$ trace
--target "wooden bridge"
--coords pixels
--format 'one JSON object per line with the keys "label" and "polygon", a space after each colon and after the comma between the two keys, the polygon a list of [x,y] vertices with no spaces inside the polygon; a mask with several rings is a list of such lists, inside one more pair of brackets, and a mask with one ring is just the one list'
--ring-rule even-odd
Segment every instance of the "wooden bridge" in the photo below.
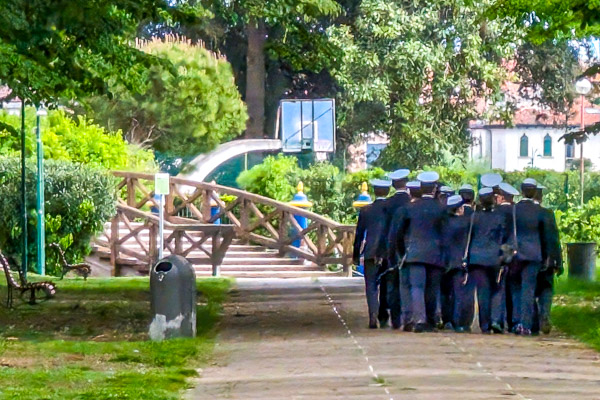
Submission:
{"label": "wooden bridge", "polygon": [[[194,266],[198,275],[219,275],[245,277],[292,277],[299,276],[350,275],[354,226],[341,224],[312,212],[245,191],[219,185],[170,177],[170,195],[166,197],[165,208],[164,255],[177,254],[186,257]],[[117,276],[124,265],[132,266],[143,273],[158,259],[158,204],[154,197],[154,175],[128,172],[113,172],[118,179],[118,194],[117,214],[96,240],[96,249],[99,256],[110,260]],[[296,220],[295,214],[308,218],[308,226],[303,230]],[[292,245],[297,240],[302,241],[299,247]]]}

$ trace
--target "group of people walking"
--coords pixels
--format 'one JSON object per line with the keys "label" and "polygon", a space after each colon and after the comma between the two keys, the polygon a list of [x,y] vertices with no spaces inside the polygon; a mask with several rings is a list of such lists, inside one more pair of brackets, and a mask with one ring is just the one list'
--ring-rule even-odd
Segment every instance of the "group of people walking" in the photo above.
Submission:
{"label": "group of people walking", "polygon": [[[529,335],[541,332],[548,333],[551,328],[549,317],[552,299],[554,275],[562,273],[562,258],[558,231],[553,212],[541,206],[544,188],[531,178],[522,181],[521,192],[505,182],[499,174],[485,174],[480,178],[481,185],[476,198],[474,188],[466,183],[456,193],[449,187],[442,185],[436,172],[430,171],[420,173],[415,181],[408,181],[410,170],[402,169],[389,174],[389,180],[371,180],[376,200],[360,209],[354,245],[353,262],[363,265],[370,328],[385,327],[391,322],[392,329],[419,332],[453,328],[456,332],[470,332],[477,311],[481,333],[503,333],[507,331],[522,335]],[[396,193],[388,197],[392,185]],[[520,195],[522,199],[515,203],[515,197]]]}

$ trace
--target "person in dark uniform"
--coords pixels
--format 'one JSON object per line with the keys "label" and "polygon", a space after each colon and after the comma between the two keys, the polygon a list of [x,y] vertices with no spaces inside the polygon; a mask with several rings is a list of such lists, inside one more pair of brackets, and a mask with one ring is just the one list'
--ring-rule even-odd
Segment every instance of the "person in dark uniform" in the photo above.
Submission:
{"label": "person in dark uniform", "polygon": [[388,217],[391,222],[388,236],[389,252],[388,257],[388,265],[393,268],[387,273],[385,277],[387,285],[387,302],[390,309],[393,329],[398,329],[404,324],[405,326],[410,324],[410,311],[408,308],[410,295],[408,284],[408,271],[400,265],[403,255],[399,255],[392,239],[397,236],[398,222],[396,216],[402,214],[398,211],[409,204],[411,199],[409,192],[406,186],[410,172],[408,169],[399,169],[387,175],[392,180],[392,184],[396,191],[394,195],[386,200],[387,204]]}
{"label": "person in dark uniform", "polygon": [[[464,281],[466,277],[466,272],[463,266],[463,260],[467,242],[471,216],[464,216],[464,201],[460,195],[449,196],[447,203],[447,210],[449,215],[446,227],[444,230],[444,250],[445,262],[447,270],[446,277],[450,283],[451,291],[447,301],[449,304],[449,311],[451,314],[451,324],[455,331],[460,333],[465,332],[469,332],[473,321],[473,311],[468,309],[469,304],[465,304],[466,296],[470,294],[465,289]],[[470,306],[473,307],[473,302],[470,302]]]}
{"label": "person in dark uniform", "polygon": [[[505,215],[507,223],[508,237],[507,245],[511,247],[506,251],[512,250],[514,256],[514,250],[517,248],[516,243],[516,238],[514,232],[514,196],[519,195],[519,191],[509,184],[502,181],[498,186],[498,190],[496,211]],[[501,328],[504,329],[504,322],[506,322],[509,332],[512,328],[512,299],[510,296],[510,290],[506,284],[508,278],[502,281],[504,288],[502,289],[503,295],[503,299],[502,300],[505,305],[502,310],[502,318],[500,318]],[[515,260],[510,260],[506,263],[505,267],[507,271],[512,270],[511,265]]]}
{"label": "person in dark uniform", "polygon": [[[468,253],[468,277],[465,290],[467,294],[467,302],[473,299],[472,293],[477,292],[479,322],[482,333],[502,332],[501,326],[503,313],[502,292],[503,287],[502,282],[504,278],[502,260],[502,245],[507,241],[507,223],[504,215],[494,211],[495,198],[494,191],[491,187],[484,187],[479,192],[481,209],[476,210],[473,217],[472,235]],[[467,303],[468,308],[473,306]]]}
{"label": "person in dark uniform", "polygon": [[458,194],[462,197],[464,204],[463,203],[464,214],[469,217],[474,210],[475,197],[475,193],[472,185],[468,184],[463,184],[459,189]]}
{"label": "person in dark uniform", "polygon": [[409,191],[411,197],[411,201],[422,198],[421,197],[422,192],[421,187],[421,182],[417,181],[409,181],[406,186]]}
{"label": "person in dark uniform", "polygon": [[446,205],[448,197],[449,197],[455,194],[454,190],[450,187],[446,185],[439,185],[438,194],[437,199],[438,197],[438,200],[442,205]]}
{"label": "person in dark uniform", "polygon": [[353,252],[353,261],[355,265],[359,264],[361,253],[364,258],[364,271],[365,285],[369,317],[369,328],[374,329],[378,327],[377,321],[379,305],[378,296],[378,276],[384,263],[384,259],[387,254],[387,235],[389,227],[389,218],[387,218],[386,202],[385,199],[389,192],[391,184],[391,181],[375,179],[370,181],[373,187],[376,199],[373,203],[364,207],[360,211],[356,231]]}
{"label": "person in dark uniform", "polygon": [[421,332],[432,329],[441,324],[440,283],[444,272],[443,245],[443,231],[447,216],[445,209],[435,198],[436,183],[440,176],[435,172],[423,172],[417,177],[421,183],[422,198],[402,209],[396,241],[396,245],[401,254],[405,253],[405,268],[409,269],[412,317],[414,324],[414,332]]}
{"label": "person in dark uniform", "polygon": [[511,265],[512,269],[509,274],[508,282],[512,299],[512,322],[514,334],[531,335],[533,323],[535,295],[538,274],[542,268],[543,256],[544,252],[542,247],[547,234],[546,229],[547,221],[542,207],[534,201],[536,193],[537,183],[534,179],[528,178],[523,181],[521,188],[524,198],[515,205],[517,246],[516,261]]}
{"label": "person in dark uniform", "polygon": [[[537,333],[540,331],[545,334],[549,334],[551,330],[550,315],[553,295],[554,275],[560,276],[564,272],[559,232],[554,214],[554,212],[550,209],[542,207],[544,214],[545,220],[544,224],[545,228],[544,232],[545,234],[542,248],[543,252],[542,256],[543,262],[542,269],[538,275],[535,294],[536,299],[535,308],[534,319],[532,327],[532,333]],[[535,202],[541,206],[543,201],[543,190],[546,188],[538,184],[536,191]]]}

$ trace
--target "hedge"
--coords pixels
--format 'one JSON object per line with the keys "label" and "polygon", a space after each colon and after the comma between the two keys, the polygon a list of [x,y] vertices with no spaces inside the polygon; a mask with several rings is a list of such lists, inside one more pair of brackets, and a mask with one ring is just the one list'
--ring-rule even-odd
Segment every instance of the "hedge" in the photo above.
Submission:
{"label": "hedge", "polygon": [[[114,178],[104,171],[97,168],[65,161],[47,160],[45,164],[44,175],[45,188],[44,192],[45,198],[46,247],[47,261],[46,270],[48,274],[58,274],[60,270],[57,256],[54,249],[48,248],[48,243],[57,242],[65,249],[68,260],[74,262],[82,260],[90,251],[90,241],[94,235],[101,231],[104,223],[115,214],[116,198]],[[21,167],[19,158],[0,158],[0,243],[0,247],[4,253],[20,264],[22,251],[22,206],[20,186],[21,182]],[[36,200],[36,167],[33,161],[29,160],[26,165],[26,183],[27,187],[26,198],[28,221],[28,263],[31,270],[36,270],[37,247],[36,242],[37,225]]]}

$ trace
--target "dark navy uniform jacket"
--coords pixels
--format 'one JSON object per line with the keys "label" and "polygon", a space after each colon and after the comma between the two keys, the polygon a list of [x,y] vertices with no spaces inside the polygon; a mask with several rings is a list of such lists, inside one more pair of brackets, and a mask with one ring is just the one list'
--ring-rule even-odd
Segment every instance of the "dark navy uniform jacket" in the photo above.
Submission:
{"label": "dark navy uniform jacket", "polygon": [[411,197],[407,192],[399,191],[391,197],[386,200],[387,205],[388,217],[390,221],[388,236],[387,238],[389,247],[387,257],[391,265],[397,264],[399,260],[398,251],[396,244],[396,238],[397,238],[400,221],[402,217],[400,210],[410,204]]}
{"label": "dark navy uniform jacket", "polygon": [[555,216],[552,210],[542,207],[542,211],[544,215],[544,238],[542,248],[543,253],[542,255],[543,261],[549,268],[559,268],[562,264],[562,253],[558,228],[556,222]]}
{"label": "dark navy uniform jacket", "polygon": [[431,197],[424,196],[423,198],[414,203],[411,203],[406,207],[400,209],[398,234],[396,236],[395,240],[397,248],[402,255],[405,250],[407,263],[416,263],[439,267],[445,267],[443,253],[443,233],[445,224],[448,216],[444,206],[440,204],[437,200]]}
{"label": "dark navy uniform jacket", "polygon": [[364,249],[362,253],[365,259],[373,259],[387,256],[387,236],[389,225],[389,220],[386,207],[387,203],[385,199],[377,199],[371,204],[363,207],[360,211],[356,230],[356,234],[354,243],[353,260],[356,265],[361,255],[361,248],[363,240],[365,240]]}
{"label": "dark navy uniform jacket", "polygon": [[522,261],[541,263],[543,262],[543,244],[545,239],[546,231],[545,233],[546,217],[542,207],[531,200],[527,199],[522,199],[516,206],[517,244],[517,260]]}
{"label": "dark navy uniform jacket", "polygon": [[501,258],[502,254],[501,247],[508,239],[507,219],[505,213],[500,212],[493,210],[477,210],[474,214],[472,236],[469,252],[469,265],[477,265],[485,267],[500,267],[502,259]]}
{"label": "dark navy uniform jacket", "polygon": [[467,240],[470,223],[470,216],[462,215],[463,216],[450,215],[447,220],[446,227],[444,231],[444,245],[445,265],[448,270],[459,268],[461,267],[467,243]]}
{"label": "dark navy uniform jacket", "polygon": [[470,205],[465,205],[464,208],[464,215],[468,217],[474,212],[474,207]]}

